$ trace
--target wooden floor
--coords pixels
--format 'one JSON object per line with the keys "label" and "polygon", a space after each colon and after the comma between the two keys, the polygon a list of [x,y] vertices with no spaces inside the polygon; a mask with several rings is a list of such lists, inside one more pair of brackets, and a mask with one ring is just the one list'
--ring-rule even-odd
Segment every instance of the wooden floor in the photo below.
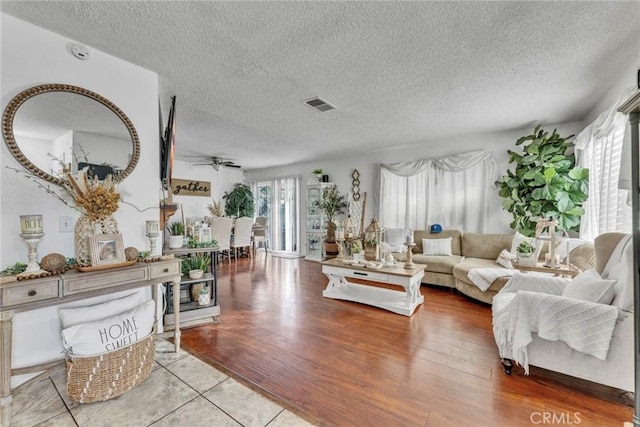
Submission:
{"label": "wooden floor", "polygon": [[182,345],[200,358],[260,390],[315,424],[330,426],[511,426],[540,425],[621,426],[632,419],[633,408],[599,399],[537,375],[525,376],[518,368],[508,377],[502,371],[492,334],[490,307],[470,300],[450,290],[422,286],[425,302],[410,318],[360,304],[323,298],[322,291],[328,282],[319,264],[301,259],[275,258],[259,252],[258,257],[220,265],[218,290],[221,309],[220,323],[183,330]]}

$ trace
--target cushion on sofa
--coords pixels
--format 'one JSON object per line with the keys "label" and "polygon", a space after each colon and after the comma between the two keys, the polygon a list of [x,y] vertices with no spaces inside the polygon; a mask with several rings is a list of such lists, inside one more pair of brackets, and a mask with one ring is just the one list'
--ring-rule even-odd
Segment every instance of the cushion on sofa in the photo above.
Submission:
{"label": "cushion on sofa", "polygon": [[475,233],[464,233],[462,236],[462,255],[469,258],[476,258],[491,259],[491,267],[495,267],[495,261],[503,249],[510,249],[513,236],[510,234],[497,234]]}
{"label": "cushion on sofa", "polygon": [[614,296],[614,290],[615,280],[608,280],[601,278],[594,268],[581,273],[570,281],[566,286],[562,294],[565,297],[594,302],[602,304],[610,304]]}
{"label": "cushion on sofa", "polygon": [[462,255],[461,246],[461,240],[462,232],[459,230],[449,230],[445,229],[439,233],[430,233],[428,229],[426,230],[414,230],[414,240],[416,245],[413,249],[413,253],[419,254],[423,253],[422,239],[441,239],[451,237],[451,253],[454,255]]}
{"label": "cushion on sofa", "polygon": [[416,254],[411,257],[415,263],[428,265],[427,266],[424,271],[431,272],[436,272],[440,273],[453,274],[453,267],[460,262],[464,257],[455,255],[447,256],[433,256],[421,254]]}
{"label": "cushion on sofa", "polygon": [[423,253],[424,255],[443,256],[448,256],[452,255],[451,247],[452,237],[436,239],[422,239]]}

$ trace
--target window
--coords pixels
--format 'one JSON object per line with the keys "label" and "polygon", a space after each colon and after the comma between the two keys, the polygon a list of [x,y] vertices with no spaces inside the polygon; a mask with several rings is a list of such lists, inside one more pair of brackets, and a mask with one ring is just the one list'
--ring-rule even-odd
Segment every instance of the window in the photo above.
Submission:
{"label": "window", "polygon": [[607,232],[631,232],[631,207],[626,203],[628,191],[619,189],[621,166],[623,156],[624,138],[627,120],[626,116],[617,112],[617,108],[628,98],[629,93],[625,93],[610,109],[600,114],[597,119],[586,128],[576,137],[575,150],[578,165],[589,169],[589,191],[588,198],[583,205],[585,212],[582,218],[580,229],[580,235],[582,239],[593,241],[598,235]]}
{"label": "window", "polygon": [[482,150],[438,158],[409,162],[381,165],[380,174],[380,222],[387,228],[403,228],[426,229],[428,224],[437,223],[447,225],[461,225],[466,230],[477,232],[484,232],[488,225],[488,218],[490,195],[495,192],[495,182],[497,178],[497,169],[493,155],[489,152]]}

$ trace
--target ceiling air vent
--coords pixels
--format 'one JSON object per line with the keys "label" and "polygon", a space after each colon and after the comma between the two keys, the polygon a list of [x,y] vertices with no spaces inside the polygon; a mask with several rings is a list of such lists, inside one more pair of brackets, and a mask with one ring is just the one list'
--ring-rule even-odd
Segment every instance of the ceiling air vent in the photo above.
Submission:
{"label": "ceiling air vent", "polygon": [[337,108],[327,102],[319,98],[314,98],[309,100],[303,101],[304,104],[320,112],[324,112]]}

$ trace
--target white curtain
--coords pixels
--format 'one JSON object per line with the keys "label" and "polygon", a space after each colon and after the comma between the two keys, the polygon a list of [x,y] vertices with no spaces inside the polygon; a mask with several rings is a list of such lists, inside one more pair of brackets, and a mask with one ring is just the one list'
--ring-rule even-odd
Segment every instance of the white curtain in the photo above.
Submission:
{"label": "white curtain", "polygon": [[634,92],[628,90],[611,108],[600,114],[596,120],[588,126],[575,138],[575,151],[578,165],[589,170],[589,185],[588,198],[583,205],[585,212],[581,220],[580,231],[580,238],[592,241],[600,234],[613,231],[630,232],[631,207],[626,204],[626,191],[619,188],[620,171],[625,129],[627,121],[626,115],[617,112],[617,108]]}
{"label": "white curtain", "polygon": [[490,192],[495,190],[495,182],[498,178],[496,163],[492,153],[481,150],[432,159],[380,165],[380,223],[386,228],[402,228],[425,229],[428,224],[437,223],[447,226],[461,226],[467,231],[484,232],[488,224],[488,203]]}

